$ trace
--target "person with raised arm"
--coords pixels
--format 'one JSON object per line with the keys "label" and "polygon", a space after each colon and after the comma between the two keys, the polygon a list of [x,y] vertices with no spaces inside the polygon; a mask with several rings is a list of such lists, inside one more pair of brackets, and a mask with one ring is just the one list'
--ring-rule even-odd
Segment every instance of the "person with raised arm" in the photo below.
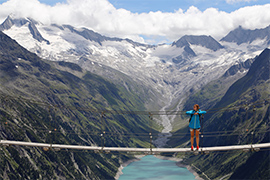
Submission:
{"label": "person with raised arm", "polygon": [[207,112],[205,111],[201,111],[198,104],[196,104],[193,106],[193,110],[188,111],[185,113],[190,115],[189,124],[190,131],[191,137],[190,141],[191,143],[191,149],[193,152],[194,148],[193,146],[194,142],[194,135],[195,133],[196,137],[197,150],[199,150],[199,135],[201,126],[200,119],[201,115],[205,114]]}

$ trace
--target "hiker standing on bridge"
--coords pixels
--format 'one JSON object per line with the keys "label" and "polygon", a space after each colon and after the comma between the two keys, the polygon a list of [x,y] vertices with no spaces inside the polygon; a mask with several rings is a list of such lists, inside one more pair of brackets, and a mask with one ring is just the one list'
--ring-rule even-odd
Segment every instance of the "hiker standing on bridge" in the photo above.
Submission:
{"label": "hiker standing on bridge", "polygon": [[196,104],[193,106],[193,110],[188,111],[185,113],[190,115],[189,124],[190,131],[191,135],[191,149],[193,152],[194,148],[193,146],[194,142],[194,133],[196,136],[197,151],[199,148],[199,135],[201,126],[200,123],[200,117],[201,115],[206,113],[206,111],[201,111],[198,104]]}

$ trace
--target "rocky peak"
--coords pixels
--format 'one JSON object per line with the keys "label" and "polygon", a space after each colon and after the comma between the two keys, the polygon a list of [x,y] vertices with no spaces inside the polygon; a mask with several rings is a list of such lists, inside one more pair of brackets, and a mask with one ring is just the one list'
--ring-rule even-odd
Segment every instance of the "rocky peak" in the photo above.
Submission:
{"label": "rocky peak", "polygon": [[224,47],[213,38],[210,36],[203,35],[199,36],[191,35],[185,35],[178,40],[172,44],[172,46],[183,47],[184,47],[192,45],[199,45],[205,47],[214,51],[216,51]]}
{"label": "rocky peak", "polygon": [[9,15],[5,20],[0,26],[0,31],[7,30],[11,28],[14,24],[14,23],[11,17]]}
{"label": "rocky peak", "polygon": [[28,22],[28,27],[31,34],[32,34],[33,38],[39,41],[40,42],[44,41],[48,44],[50,44],[50,42],[42,37],[41,33],[38,30],[36,26],[39,23],[31,18],[13,18],[12,16],[8,16],[4,22],[0,25],[0,31],[2,31],[10,29],[13,25],[20,27],[26,25]]}
{"label": "rocky peak", "polygon": [[270,25],[265,28],[252,30],[248,29],[245,29],[240,26],[236,29],[230,32],[224,37],[220,40],[223,41],[230,42],[234,42],[238,44],[239,45],[243,43],[251,43],[257,39],[266,39],[268,45],[269,43],[270,45]]}

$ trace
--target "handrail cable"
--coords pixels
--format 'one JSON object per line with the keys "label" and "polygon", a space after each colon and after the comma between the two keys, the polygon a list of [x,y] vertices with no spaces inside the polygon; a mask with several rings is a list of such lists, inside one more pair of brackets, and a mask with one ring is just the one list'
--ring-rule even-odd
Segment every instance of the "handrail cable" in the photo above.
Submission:
{"label": "handrail cable", "polygon": [[[34,100],[21,97],[7,96],[7,95],[3,98],[11,97],[14,99],[22,99],[26,101],[31,102],[35,104],[46,106],[51,106],[55,108],[60,108],[80,110],[88,111],[91,109],[92,112],[98,113],[102,112],[110,114],[128,114],[133,115],[131,114],[142,115],[147,115],[150,113],[149,112],[153,115],[184,115],[186,111],[178,111],[174,110],[170,111],[146,111],[148,110],[143,111],[139,111],[119,110],[98,110],[93,108],[87,107],[65,106],[67,105],[53,105],[49,103]],[[206,110],[209,113],[218,112],[215,110],[222,111],[229,111],[246,107],[248,105],[256,105],[256,103],[261,104],[265,104],[267,101],[267,105],[269,103],[268,100],[270,100],[270,98],[266,99],[264,99],[256,101],[252,103],[240,105],[229,107],[214,108]],[[262,100],[262,103],[257,103],[260,102],[261,102]]]}

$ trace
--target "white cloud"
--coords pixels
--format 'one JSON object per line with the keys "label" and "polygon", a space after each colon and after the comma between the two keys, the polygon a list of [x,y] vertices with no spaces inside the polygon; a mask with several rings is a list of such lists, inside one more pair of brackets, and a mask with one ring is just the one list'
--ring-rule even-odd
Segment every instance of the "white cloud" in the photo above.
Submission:
{"label": "white cloud", "polygon": [[4,20],[11,13],[19,17],[31,17],[46,24],[54,23],[61,24],[69,24],[77,27],[79,26],[83,26],[105,35],[114,36],[125,38],[130,38],[136,41],[142,41],[142,37],[147,37],[149,41],[154,41],[148,37],[156,37],[156,41],[167,39],[171,42],[178,39],[185,34],[204,35],[210,35],[217,39],[219,39],[226,35],[227,33],[240,25],[248,29],[262,28],[270,25],[270,4],[265,5],[245,7],[230,13],[223,12],[213,8],[209,8],[204,11],[200,11],[197,7],[192,6],[185,12],[181,9],[172,13],[156,12],[142,13],[140,14],[131,12],[124,9],[117,9],[110,3],[106,0],[68,0],[67,3],[59,3],[54,6],[49,6],[41,3],[37,0],[9,0],[9,1],[0,5],[0,20]]}

